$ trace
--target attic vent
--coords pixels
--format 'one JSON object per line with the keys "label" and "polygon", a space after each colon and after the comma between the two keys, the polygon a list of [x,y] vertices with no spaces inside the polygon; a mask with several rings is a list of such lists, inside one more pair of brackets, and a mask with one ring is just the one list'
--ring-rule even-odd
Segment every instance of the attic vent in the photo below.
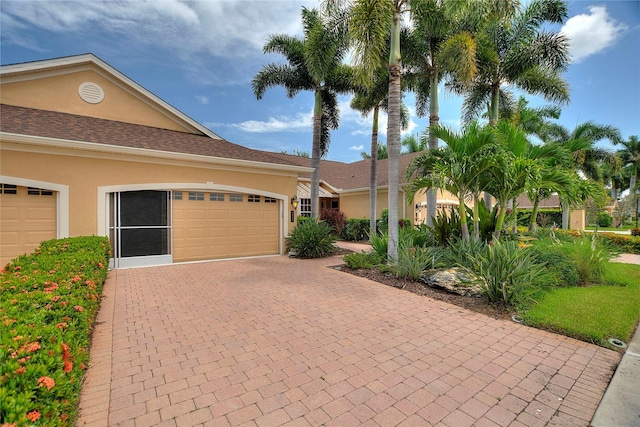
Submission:
{"label": "attic vent", "polygon": [[104,92],[102,88],[98,84],[90,82],[86,82],[79,85],[78,92],[81,98],[88,103],[95,104],[100,103],[104,98]]}

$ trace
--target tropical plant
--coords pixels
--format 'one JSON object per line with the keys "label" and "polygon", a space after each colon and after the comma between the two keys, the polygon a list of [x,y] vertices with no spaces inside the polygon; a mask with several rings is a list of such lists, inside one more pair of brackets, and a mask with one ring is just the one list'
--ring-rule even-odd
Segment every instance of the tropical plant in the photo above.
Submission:
{"label": "tropical plant", "polygon": [[[410,70],[406,78],[411,88],[416,94],[416,106],[419,117],[429,114],[429,126],[439,125],[439,85],[443,79],[451,80],[455,78],[460,85],[469,84],[477,71],[475,56],[476,45],[473,36],[478,19],[478,13],[482,8],[475,7],[477,2],[442,0],[428,0],[417,2],[411,6],[414,27],[403,57]],[[436,217],[437,189],[427,190],[427,225],[432,225],[432,218]],[[413,138],[414,143],[409,152],[423,151],[427,144],[426,139]],[[438,148],[438,139],[433,135],[428,136],[428,149],[433,150]]]}
{"label": "tropical plant", "polygon": [[392,263],[392,267],[397,277],[399,277],[416,281],[420,278],[425,270],[435,267],[440,261],[441,252],[437,251],[434,247],[427,247],[413,246],[411,239],[401,237],[399,247],[398,259]]}
{"label": "tropical plant", "polygon": [[380,256],[386,259],[388,250],[388,234],[376,234],[374,235],[370,235],[369,239],[373,252],[377,253]]}
{"label": "tropical plant", "polygon": [[318,258],[330,255],[336,248],[334,244],[336,237],[332,234],[332,230],[331,226],[324,222],[318,222],[314,220],[300,221],[287,238],[287,247],[289,251],[293,251],[296,257],[303,258]]}
{"label": "tropical plant", "polygon": [[346,28],[340,25],[329,25],[317,10],[302,7],[303,38],[284,35],[271,35],[264,47],[264,53],[280,53],[288,60],[283,64],[265,64],[252,81],[253,92],[260,100],[268,88],[276,86],[285,86],[287,97],[292,98],[301,91],[308,90],[314,92],[313,125],[313,137],[311,163],[313,170],[311,177],[311,217],[318,218],[319,211],[319,170],[321,157],[327,153],[330,140],[330,129],[337,129],[339,122],[339,112],[337,98],[338,93],[346,93],[352,91],[352,71],[343,62],[348,50],[348,40]]}
{"label": "tropical plant", "polygon": [[492,302],[499,302],[509,306],[513,306],[525,302],[546,283],[548,279],[544,266],[537,263],[533,254],[528,248],[520,248],[518,242],[494,240],[491,244],[485,246],[485,251],[477,251],[471,259],[471,270],[480,278],[484,291],[484,295]]}
{"label": "tropical plant", "polygon": [[461,235],[461,228],[459,211],[453,210],[448,214],[439,211],[433,219],[431,226],[425,226],[436,243],[441,246],[449,246],[454,241],[460,239]]}
{"label": "tropical plant", "polygon": [[637,135],[631,135],[627,141],[621,139],[613,142],[622,144],[624,148],[618,152],[622,158],[625,165],[629,165],[631,170],[629,184],[629,188],[632,192],[636,190],[636,186],[637,180],[640,175],[640,141]]}
{"label": "tropical plant", "polygon": [[389,75],[387,144],[389,154],[388,161],[388,206],[390,210],[388,257],[395,261],[398,256],[398,216],[400,138],[401,126],[401,78],[402,70],[400,34],[403,14],[410,11],[412,0],[325,0],[325,9],[330,13],[338,13],[340,6],[345,6],[347,10],[345,14],[348,18],[349,28],[353,49],[353,60],[362,72],[362,81],[369,80],[385,63],[386,56]]}
{"label": "tropical plant", "polygon": [[346,218],[343,212],[335,209],[325,208],[321,211],[320,219],[330,225],[336,235],[340,235],[345,226],[346,222]]}
{"label": "tropical plant", "polygon": [[[406,172],[406,178],[410,182],[408,188],[409,199],[420,190],[427,190],[431,188],[443,188],[456,196],[460,202],[458,210],[461,226],[462,239],[469,241],[470,237],[466,214],[467,207],[466,201],[470,196],[477,200],[486,182],[484,178],[495,164],[498,147],[494,142],[494,134],[491,128],[479,126],[476,122],[472,122],[459,133],[447,128],[438,126],[428,130],[444,142],[445,146],[428,152],[413,159]],[[478,218],[476,208],[477,202],[474,206],[473,220],[476,225]]]}
{"label": "tropical plant", "polygon": [[342,232],[341,237],[346,240],[355,241],[362,241],[367,240],[368,236],[369,226],[369,219],[348,218]]}
{"label": "tropical plant", "polygon": [[[383,144],[377,143],[377,151],[376,149],[377,155],[376,162],[377,164],[377,160],[387,159],[388,157],[388,153],[387,149],[386,144]],[[372,159],[372,156],[368,153],[366,151],[362,151],[361,156],[363,160]],[[377,170],[377,165],[376,167],[376,172]],[[375,218],[375,215],[372,216]],[[376,181],[377,183],[377,178]]]}
{"label": "tropical plant", "polygon": [[378,265],[382,264],[386,256],[386,253],[382,256],[375,252],[365,252],[355,253],[356,252],[344,255],[343,259],[347,267],[353,269],[371,269]]}

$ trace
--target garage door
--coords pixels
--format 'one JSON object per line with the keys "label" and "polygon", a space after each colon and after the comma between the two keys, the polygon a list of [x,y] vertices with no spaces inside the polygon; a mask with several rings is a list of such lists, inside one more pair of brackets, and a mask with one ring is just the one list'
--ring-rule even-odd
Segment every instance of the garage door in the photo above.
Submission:
{"label": "garage door", "polygon": [[172,233],[173,237],[173,258],[175,262],[275,254],[279,253],[279,213],[278,199],[256,195],[235,193],[197,192],[188,192],[174,192],[172,209],[173,215]]}
{"label": "garage door", "polygon": [[57,200],[56,193],[52,191],[36,188],[18,186],[6,184],[0,184],[0,268],[14,258],[22,254],[32,252],[42,241],[57,238]]}

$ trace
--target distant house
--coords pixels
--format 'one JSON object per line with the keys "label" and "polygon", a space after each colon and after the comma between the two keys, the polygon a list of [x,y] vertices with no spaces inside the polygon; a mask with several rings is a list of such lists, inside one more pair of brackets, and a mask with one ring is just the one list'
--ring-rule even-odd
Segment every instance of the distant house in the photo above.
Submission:
{"label": "distant house", "polygon": [[[82,235],[109,235],[113,252],[112,264],[115,268],[225,258],[284,254],[285,238],[296,222],[291,201],[295,195],[299,200],[298,215],[310,215],[310,159],[255,150],[227,141],[144,88],[94,55],[86,54],[68,57],[2,66],[0,75],[0,264],[32,250],[43,240]],[[322,160],[321,208],[340,209],[351,218],[369,218],[369,159],[349,164]],[[404,183],[400,189],[399,217],[424,222],[424,195],[418,195],[412,204],[407,204]],[[381,160],[378,169],[378,216],[387,203],[387,161]],[[439,199],[443,207],[458,204],[452,195],[441,193]],[[416,154],[401,156],[402,171]]]}

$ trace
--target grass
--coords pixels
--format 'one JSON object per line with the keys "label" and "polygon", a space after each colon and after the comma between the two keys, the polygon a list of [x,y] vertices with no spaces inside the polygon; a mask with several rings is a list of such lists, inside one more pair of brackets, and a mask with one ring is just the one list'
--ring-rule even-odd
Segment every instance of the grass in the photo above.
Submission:
{"label": "grass", "polygon": [[521,315],[526,324],[549,330],[606,347],[612,348],[607,339],[616,338],[625,342],[629,341],[640,318],[640,265],[607,263],[604,280],[617,285],[603,285],[584,287],[557,288],[543,294],[537,303],[527,308]]}
{"label": "grass", "polygon": [[[598,231],[627,231],[632,229],[636,227],[633,223],[628,225],[624,225],[619,227],[598,227]],[[594,231],[597,228],[594,226],[586,226],[585,229]]]}

